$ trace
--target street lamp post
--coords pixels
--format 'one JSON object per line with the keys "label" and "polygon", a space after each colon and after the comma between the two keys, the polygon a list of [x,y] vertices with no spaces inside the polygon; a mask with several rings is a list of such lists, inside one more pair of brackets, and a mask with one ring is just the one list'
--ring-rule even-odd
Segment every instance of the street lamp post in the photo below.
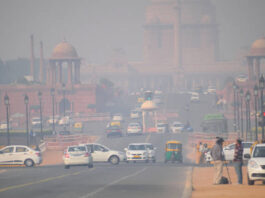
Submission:
{"label": "street lamp post", "polygon": [[239,87],[237,84],[236,89],[236,107],[237,121],[237,129],[239,135],[240,133],[240,119],[239,104],[239,90],[240,92]]}
{"label": "street lamp post", "polygon": [[234,131],[238,130],[237,129],[236,124],[236,90],[237,86],[235,82],[233,82],[233,87],[234,101],[233,105],[234,107],[234,124],[233,122],[234,127]]}
{"label": "street lamp post", "polygon": [[4,98],[4,102],[6,106],[6,117],[7,129],[6,133],[7,131],[7,145],[10,145],[10,141],[9,126],[9,104],[10,106],[9,102],[9,98],[7,94],[6,94]]}
{"label": "street lamp post", "polygon": [[53,115],[53,120],[52,124],[53,134],[55,134],[55,122],[54,121],[55,117],[54,119],[55,113],[54,105],[55,101],[55,89],[53,88],[52,87],[50,92],[52,97],[52,115],[53,113],[52,117]]}
{"label": "street lamp post", "polygon": [[43,123],[42,118],[42,92],[39,91],[38,94],[39,102],[40,116],[40,132],[41,140],[43,140],[43,130],[42,121]]}
{"label": "street lamp post", "polygon": [[65,118],[65,95],[66,87],[64,83],[62,84],[63,98],[63,114]]}
{"label": "street lamp post", "polygon": [[259,86],[261,94],[261,108],[262,122],[261,120],[262,124],[262,140],[264,140],[264,117],[263,113],[264,111],[263,96],[264,83],[264,79],[263,75],[262,75],[259,80]]}
{"label": "street lamp post", "polygon": [[258,87],[256,84],[254,87],[254,95],[255,109],[255,141],[259,140],[258,139],[258,129],[257,114],[257,105],[258,91]]}
{"label": "street lamp post", "polygon": [[29,144],[29,131],[28,118],[29,120],[28,115],[28,107],[29,99],[27,95],[27,93],[24,98],[24,102],[26,107],[26,133],[27,143],[27,147]]}
{"label": "street lamp post", "polygon": [[245,96],[246,102],[246,140],[248,140],[248,135],[250,132],[250,93],[248,90]]}
{"label": "street lamp post", "polygon": [[241,118],[241,138],[243,138],[244,127],[243,122],[243,100],[244,92],[242,88],[241,87],[239,94],[240,92],[240,97],[241,99],[240,104]]}

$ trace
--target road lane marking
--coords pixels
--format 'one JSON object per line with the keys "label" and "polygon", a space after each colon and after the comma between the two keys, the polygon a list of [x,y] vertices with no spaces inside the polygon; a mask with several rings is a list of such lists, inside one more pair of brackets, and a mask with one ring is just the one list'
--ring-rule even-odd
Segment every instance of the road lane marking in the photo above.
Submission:
{"label": "road lane marking", "polygon": [[150,132],[146,137],[145,142],[149,142],[151,136]]}
{"label": "road lane marking", "polygon": [[192,190],[192,173],[193,171],[191,167],[189,167],[186,175],[186,180],[182,196],[182,198],[189,198],[191,196]]}
{"label": "road lane marking", "polygon": [[[0,189],[0,193],[5,191],[21,188],[29,186],[36,184],[44,183],[55,180],[63,178],[69,176],[73,176],[78,175],[83,172],[87,172],[87,170],[85,171],[81,171],[73,173],[61,175],[60,176],[52,177],[44,179],[37,181],[27,183],[23,184],[16,185],[12,186],[10,186],[3,188]],[[89,172],[95,169],[96,168],[91,168],[93,169],[89,169]]]}
{"label": "road lane marking", "polygon": [[93,196],[100,192],[104,191],[107,188],[121,182],[122,181],[127,179],[131,177],[137,176],[139,174],[143,172],[148,168],[146,167],[130,175],[125,176],[112,182],[105,185],[104,186],[97,189],[96,190],[81,197],[79,198],[88,198]]}

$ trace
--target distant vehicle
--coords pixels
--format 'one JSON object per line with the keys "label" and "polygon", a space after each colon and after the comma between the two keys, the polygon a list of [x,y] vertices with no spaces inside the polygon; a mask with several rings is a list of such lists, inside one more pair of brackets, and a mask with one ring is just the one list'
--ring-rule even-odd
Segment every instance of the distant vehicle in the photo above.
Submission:
{"label": "distant vehicle", "polygon": [[168,133],[169,131],[169,127],[168,123],[162,122],[158,122],[156,128],[158,133]]}
{"label": "distant vehicle", "polygon": [[257,144],[253,149],[253,150],[252,154],[245,154],[244,157],[249,159],[247,167],[247,171],[248,185],[254,185],[255,181],[262,181],[264,185],[265,183],[265,145],[264,143],[262,144]]}
{"label": "distant vehicle", "polygon": [[3,165],[23,165],[23,164],[28,167],[32,167],[33,166],[41,163],[42,161],[41,151],[37,151],[29,147],[22,145],[11,145],[5,147],[0,150],[0,164]]}
{"label": "distant vehicle", "polygon": [[133,119],[137,119],[141,118],[142,114],[143,113],[139,110],[132,110],[130,113],[130,117]]}
{"label": "distant vehicle", "polygon": [[150,162],[151,160],[154,164],[156,161],[156,148],[150,143],[144,143],[144,145],[145,145],[148,152],[148,158]]}
{"label": "distant vehicle", "polygon": [[192,92],[190,99],[191,102],[199,102],[200,101],[199,94],[196,92]]}
{"label": "distant vehicle", "polygon": [[71,132],[69,131],[60,131],[59,130],[58,135],[64,136],[71,135]]}
{"label": "distant vehicle", "polygon": [[[47,124],[51,126],[52,124],[53,126],[53,117],[52,116],[48,118],[50,119],[47,120]],[[59,118],[59,116],[54,116],[54,123],[55,125],[58,124]]]}
{"label": "distant vehicle", "polygon": [[204,119],[201,125],[203,132],[209,132],[224,133],[228,132],[228,127],[227,120],[223,114],[206,114],[204,117]]}
{"label": "distant vehicle", "polygon": [[214,86],[209,86],[207,90],[208,93],[212,94],[216,93],[216,87]]}
{"label": "distant vehicle", "polygon": [[114,116],[113,114],[112,120],[115,121],[123,122],[124,120],[123,121],[123,116],[120,114],[115,114]]}
{"label": "distant vehicle", "polygon": [[126,157],[124,153],[125,152],[115,151],[117,150],[112,150],[105,146],[100,144],[94,143],[88,143],[90,144],[86,144],[86,148],[87,147],[89,151],[91,151],[93,159],[93,162],[108,162],[114,165],[116,165],[123,161],[126,161]]}
{"label": "distant vehicle", "polygon": [[110,126],[106,128],[106,133],[107,137],[116,136],[117,136],[121,137],[122,135],[122,130],[120,126],[116,125],[112,126]]}
{"label": "distant vehicle", "polygon": [[93,166],[93,159],[90,152],[88,152],[88,150],[86,146],[68,146],[63,156],[63,159],[66,170],[70,168],[70,166],[85,165],[89,167],[87,168],[92,168]]}
{"label": "distant vehicle", "polygon": [[41,121],[39,117],[33,117],[32,120],[31,124],[33,128],[34,127],[39,128],[41,125]]}
{"label": "distant vehicle", "polygon": [[246,82],[248,80],[248,76],[244,74],[241,74],[236,77],[236,81],[241,82]]}
{"label": "distant vehicle", "polygon": [[[0,124],[0,129],[2,130],[6,130],[7,128],[7,124],[8,123],[4,122]],[[9,127],[10,129],[10,126]]]}
{"label": "distant vehicle", "polygon": [[172,133],[177,133],[181,132],[184,128],[184,124],[180,122],[175,121],[175,123],[174,121],[171,127],[171,129],[170,127]]}
{"label": "distant vehicle", "polygon": [[58,122],[59,125],[62,126],[69,126],[71,123],[71,118],[68,116],[64,116],[66,117],[62,117]]}
{"label": "distant vehicle", "polygon": [[128,136],[131,135],[142,135],[143,132],[141,124],[137,122],[132,122],[134,123],[129,123],[127,130],[127,134]]}
{"label": "distant vehicle", "polygon": [[134,162],[139,161],[143,161],[147,163],[149,162],[148,151],[146,146],[145,143],[130,143],[127,148],[123,149],[127,152],[126,153],[127,162],[133,161]]}

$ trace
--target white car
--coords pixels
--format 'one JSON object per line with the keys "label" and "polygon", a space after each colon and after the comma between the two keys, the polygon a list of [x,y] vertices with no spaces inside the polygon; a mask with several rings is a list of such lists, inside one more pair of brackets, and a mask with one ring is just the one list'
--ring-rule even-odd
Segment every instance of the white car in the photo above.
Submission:
{"label": "white car", "polygon": [[113,114],[112,120],[115,121],[123,122],[123,116],[120,114],[115,114],[114,116]]}
{"label": "white car", "polygon": [[67,148],[63,156],[63,159],[66,170],[67,169],[71,168],[69,167],[72,166],[82,165],[86,165],[90,168],[94,167],[93,166],[93,159],[90,152],[88,150],[86,146],[78,145],[76,146],[71,146],[67,147]]}
{"label": "white car", "polygon": [[[232,161],[234,158],[235,143],[228,145],[223,148],[223,152],[225,157],[225,160],[230,161]],[[254,142],[242,142],[243,146],[243,155],[246,154],[250,154],[250,148],[253,143]],[[246,160],[245,158],[242,159]]]}
{"label": "white car", "polygon": [[41,121],[39,117],[33,117],[32,120],[31,125],[32,123],[32,127],[40,127],[41,123]]}
{"label": "white car", "polygon": [[216,87],[212,86],[209,86],[207,90],[208,93],[211,94],[215,94],[216,92]]}
{"label": "white car", "polygon": [[132,110],[130,113],[130,117],[133,119],[137,119],[141,118],[142,114],[142,112],[138,110]]}
{"label": "white car", "polygon": [[33,166],[41,163],[42,161],[41,151],[37,151],[29,147],[22,145],[11,145],[5,147],[0,150],[0,164],[3,165],[23,165],[23,164],[28,167],[32,167]]}
{"label": "white car", "polygon": [[169,128],[168,124],[163,122],[158,122],[160,123],[157,123],[156,129],[158,133],[168,133],[169,132]]}
{"label": "white car", "polygon": [[200,101],[199,94],[197,92],[193,92],[191,95],[190,100],[192,102],[199,102]]}
{"label": "white car", "polygon": [[133,123],[129,123],[127,130],[127,134],[128,136],[131,135],[142,135],[142,127],[140,123],[135,122]]}
{"label": "white car", "polygon": [[145,145],[148,152],[148,157],[149,161],[156,162],[156,148],[150,143],[142,143]]}
{"label": "white car", "polygon": [[71,118],[68,116],[64,116],[66,117],[62,117],[58,122],[59,125],[62,126],[70,125],[71,123]]}
{"label": "white car", "polygon": [[248,158],[249,158],[247,169],[248,183],[249,185],[253,185],[255,182],[256,181],[263,181],[263,184],[265,184],[265,145],[264,143],[262,144],[257,144],[253,149],[253,151],[251,155],[248,154],[244,156]]}
{"label": "white car", "polygon": [[127,148],[123,149],[127,152],[126,153],[127,162],[134,161],[132,162],[141,161],[149,162],[149,157],[147,148],[145,144],[146,143],[131,143],[133,144],[129,144]]}
{"label": "white car", "polygon": [[[53,123],[53,118],[52,116],[50,117],[49,117],[48,121],[47,119],[47,124],[51,126]],[[59,116],[54,116],[54,123],[55,125],[58,124],[59,120]]]}
{"label": "white car", "polygon": [[126,161],[126,157],[124,153],[125,152],[115,151],[117,150],[112,150],[107,147],[100,144],[94,143],[90,143],[92,144],[86,144],[86,146],[91,152],[93,158],[93,162],[108,162],[114,165],[120,164],[119,163],[119,162],[124,161]]}
{"label": "white car", "polygon": [[170,127],[172,133],[177,133],[181,132],[184,128],[184,124],[180,122],[175,121],[177,122],[173,122],[172,127],[171,125],[171,129]]}

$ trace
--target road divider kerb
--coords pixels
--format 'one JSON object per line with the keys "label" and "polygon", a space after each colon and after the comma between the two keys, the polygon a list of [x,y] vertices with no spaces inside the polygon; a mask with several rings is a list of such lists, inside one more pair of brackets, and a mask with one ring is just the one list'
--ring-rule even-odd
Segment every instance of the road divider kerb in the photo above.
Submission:
{"label": "road divider kerb", "polygon": [[145,139],[145,142],[148,143],[150,139],[151,135],[152,134],[148,134]]}
{"label": "road divider kerb", "polygon": [[[28,183],[22,184],[11,186],[10,186],[3,188],[0,189],[0,193],[3,192],[10,190],[17,189],[25,187],[30,186],[37,184],[44,183],[51,181],[58,180],[56,179],[61,179],[69,176],[73,176],[81,174],[83,172],[87,172],[87,169],[86,171],[82,171],[66,174],[54,177],[51,177],[37,181],[30,182]],[[93,170],[95,170],[95,168],[91,168],[93,169],[89,169],[89,172]]]}
{"label": "road divider kerb", "polygon": [[81,197],[78,198],[88,198],[93,196],[100,192],[104,191],[107,188],[114,185],[119,183],[122,182],[122,181],[132,177],[136,176],[141,173],[143,172],[148,168],[146,167],[134,173],[123,177],[116,180],[101,187],[92,192],[89,193]]}
{"label": "road divider kerb", "polygon": [[192,180],[193,168],[191,167],[189,167],[187,172],[185,186],[183,191],[182,198],[190,198],[192,194],[193,187],[192,184]]}

